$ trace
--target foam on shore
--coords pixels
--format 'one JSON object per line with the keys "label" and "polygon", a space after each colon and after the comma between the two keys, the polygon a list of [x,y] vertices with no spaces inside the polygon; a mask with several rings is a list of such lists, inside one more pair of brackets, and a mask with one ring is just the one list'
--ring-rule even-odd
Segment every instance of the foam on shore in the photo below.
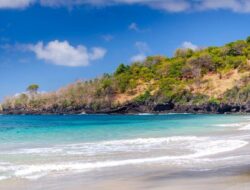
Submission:
{"label": "foam on shore", "polygon": [[[168,145],[173,146],[173,149],[189,149],[192,153],[175,156],[168,155],[164,156],[152,157],[118,160],[107,160],[103,161],[83,162],[79,161],[50,163],[45,164],[23,165],[18,165],[0,164],[0,170],[5,173],[8,173],[8,176],[0,176],[0,180],[14,177],[30,179],[36,179],[46,175],[55,173],[60,172],[60,173],[75,172],[85,172],[103,168],[116,167],[130,165],[134,165],[156,163],[162,163],[181,164],[186,165],[187,161],[191,161],[195,163],[197,158],[200,162],[200,158],[208,158],[213,155],[227,152],[235,150],[240,148],[248,144],[248,141],[238,140],[221,140],[211,139],[207,137],[185,136],[173,136],[175,137],[158,138],[140,139],[136,139],[113,141],[109,141],[100,143],[100,144],[113,147],[121,145],[125,145],[126,149],[130,147],[136,146],[140,146],[144,145],[147,149],[156,146],[164,146]],[[75,147],[82,146],[82,144],[75,144],[69,146]],[[42,150],[38,150],[39,153],[44,153]],[[44,152],[49,150],[44,148]],[[31,153],[31,150],[25,153]],[[52,155],[54,152],[49,151]],[[111,147],[109,150],[113,151]],[[89,147],[90,143],[87,143]],[[173,145],[170,143],[174,143]],[[35,152],[33,149],[33,153]]]}

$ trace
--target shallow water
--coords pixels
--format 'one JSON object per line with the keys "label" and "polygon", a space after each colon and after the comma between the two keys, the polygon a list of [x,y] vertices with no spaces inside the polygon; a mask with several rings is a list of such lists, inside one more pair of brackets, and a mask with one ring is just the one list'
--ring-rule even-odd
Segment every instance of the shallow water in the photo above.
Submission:
{"label": "shallow water", "polygon": [[238,166],[243,166],[250,163],[250,153],[249,149],[250,135],[250,116],[242,115],[204,115],[182,114],[169,114],[167,115],[131,115],[127,116],[93,115],[65,116],[0,116],[0,183],[12,180],[19,180],[38,181],[44,178],[48,179],[53,176],[69,176],[77,174],[86,174],[90,171],[92,176],[96,175],[104,169],[114,173],[121,168],[132,167],[138,167],[149,168],[161,166],[165,168],[170,172],[174,170],[187,171],[205,171]]}

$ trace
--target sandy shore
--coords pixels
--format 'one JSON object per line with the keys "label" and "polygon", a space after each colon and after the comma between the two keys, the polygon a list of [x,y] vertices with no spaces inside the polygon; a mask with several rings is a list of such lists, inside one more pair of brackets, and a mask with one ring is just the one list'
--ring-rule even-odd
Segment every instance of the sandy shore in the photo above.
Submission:
{"label": "sandy shore", "polygon": [[102,171],[100,177],[93,178],[94,173],[86,176],[79,175],[64,177],[47,178],[36,181],[25,181],[17,180],[8,181],[4,183],[0,183],[0,189],[7,190],[83,190],[117,190],[115,189],[124,190],[184,190],[188,189],[193,190],[249,190],[250,184],[250,169],[249,165],[244,167],[222,169],[217,171],[194,171],[170,173],[166,172],[164,169],[140,170],[126,169],[123,171],[117,171],[110,173],[112,171]]}
{"label": "sandy shore", "polygon": [[[98,190],[102,189],[103,190],[119,189],[120,190],[173,190],[184,190],[188,189],[193,190],[249,190],[250,184],[250,172],[245,172],[243,168],[241,174],[232,174],[230,170],[219,171],[219,174],[217,175],[213,172],[188,172],[185,174],[168,175],[164,175],[164,172],[160,173],[148,174],[143,175],[145,176],[132,177],[134,178],[127,177],[114,180],[100,181],[96,183],[86,185],[82,184],[83,185],[72,186],[72,190],[80,190],[85,189]],[[68,190],[69,188],[68,186],[63,190]]]}
{"label": "sandy shore", "polygon": [[[73,187],[72,190],[81,190],[85,188],[87,189],[98,190],[100,189],[105,190],[117,189],[122,190],[143,190],[147,189],[162,190],[184,190],[188,189],[193,190],[243,190],[249,190],[250,184],[250,176],[246,176],[242,175],[243,176],[221,177],[212,177],[204,179],[205,178],[199,179],[193,179],[187,178],[175,180],[168,180],[164,181],[162,180],[150,181],[145,180],[141,181],[129,181],[123,180],[115,181],[111,181],[98,184],[94,184],[90,186]],[[65,188],[65,190],[67,189],[69,188]]]}

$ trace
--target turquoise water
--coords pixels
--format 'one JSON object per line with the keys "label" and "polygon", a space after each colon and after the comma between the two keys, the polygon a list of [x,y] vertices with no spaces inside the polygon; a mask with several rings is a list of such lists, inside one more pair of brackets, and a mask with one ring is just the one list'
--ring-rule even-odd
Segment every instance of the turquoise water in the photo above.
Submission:
{"label": "turquoise water", "polygon": [[[82,115],[48,116],[0,116],[0,180],[21,179],[35,180],[52,175],[62,174],[69,175],[75,172],[85,172],[103,169],[111,169],[115,167],[126,167],[131,165],[154,164],[160,163],[169,168],[194,169],[207,169],[207,162],[211,162],[210,167],[224,167],[228,165],[241,164],[250,161],[247,149],[250,139],[249,127],[250,116],[242,115],[204,115],[182,114],[169,114],[165,115]],[[235,162],[236,158],[242,162]]]}
{"label": "turquoise water", "polygon": [[0,116],[0,143],[41,143],[87,142],[124,139],[135,138],[158,137],[176,135],[181,135],[199,133],[205,133],[212,130],[216,124],[222,124],[235,122],[239,122],[246,116],[204,115],[182,114],[172,114],[168,115],[135,115],[121,116],[99,115],[62,116]]}

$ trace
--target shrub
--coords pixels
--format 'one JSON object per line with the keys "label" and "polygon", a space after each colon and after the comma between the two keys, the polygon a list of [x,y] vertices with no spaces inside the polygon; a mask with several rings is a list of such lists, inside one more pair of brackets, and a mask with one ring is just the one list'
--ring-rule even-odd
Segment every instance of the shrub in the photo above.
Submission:
{"label": "shrub", "polygon": [[149,91],[147,90],[146,89],[145,93],[144,93],[137,97],[135,99],[136,102],[143,103],[147,101],[151,98],[151,95]]}
{"label": "shrub", "polygon": [[211,97],[208,102],[212,104],[219,105],[221,103],[220,100],[214,97]]}
{"label": "shrub", "polygon": [[185,64],[184,60],[182,59],[176,59],[174,60],[168,64],[167,71],[167,76],[171,78],[180,78],[182,75],[182,69]]}
{"label": "shrub", "polygon": [[117,75],[121,74],[125,72],[129,69],[129,66],[125,66],[124,64],[120,64],[116,70],[115,73],[115,75]]}
{"label": "shrub", "polygon": [[226,65],[226,67],[230,69],[231,68],[235,69],[237,68],[241,65],[247,64],[246,63],[246,58],[243,56],[236,56],[238,57],[232,56],[227,56],[225,61]]}
{"label": "shrub", "polygon": [[250,43],[250,36],[248,36],[246,40],[247,43]]}
{"label": "shrub", "polygon": [[174,56],[178,58],[180,57],[183,58],[187,58],[191,57],[194,53],[195,52],[191,49],[177,49],[175,52]]}

